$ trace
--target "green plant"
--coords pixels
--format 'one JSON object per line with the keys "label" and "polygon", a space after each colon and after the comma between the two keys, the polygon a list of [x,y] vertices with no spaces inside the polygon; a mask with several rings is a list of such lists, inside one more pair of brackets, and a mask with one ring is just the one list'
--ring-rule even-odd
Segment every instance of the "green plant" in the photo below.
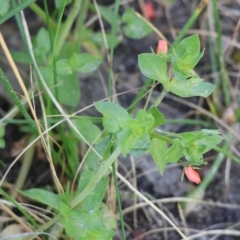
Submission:
{"label": "green plant", "polygon": [[[94,102],[96,108],[103,116],[102,122],[106,131],[104,136],[94,146],[96,152],[88,156],[87,164],[90,170],[85,171],[81,175],[78,186],[78,190],[72,195],[67,191],[64,195],[57,195],[47,191],[38,189],[26,190],[23,194],[54,208],[60,213],[59,218],[69,236],[75,239],[111,239],[115,233],[110,229],[114,228],[115,223],[111,226],[106,223],[103,212],[107,211],[106,205],[102,202],[107,186],[107,178],[105,175],[111,165],[120,153],[124,156],[129,154],[135,157],[140,157],[147,149],[150,152],[160,172],[163,173],[167,164],[178,162],[184,156],[186,160],[182,162],[183,166],[200,166],[204,163],[202,155],[212,149],[223,140],[217,130],[213,130],[203,129],[195,132],[175,133],[168,133],[160,134],[154,130],[165,123],[165,116],[158,110],[157,105],[161,102],[157,99],[157,104],[153,105],[147,110],[142,109],[138,111],[135,116],[131,115],[123,108],[117,104],[110,102]],[[160,55],[146,53],[139,55],[139,64],[141,72],[146,76],[161,83],[164,87],[163,93],[171,92],[182,97],[202,96],[206,97],[210,95],[215,87],[212,84],[204,82],[192,73],[193,68],[197,63],[202,55],[200,52],[200,42],[196,34],[181,41],[173,51],[169,54],[160,52]],[[85,130],[93,128],[92,123],[86,121]],[[97,128],[93,133],[93,139],[100,133]],[[173,76],[170,80],[168,69],[173,69]],[[100,154],[104,157],[98,156],[98,161],[96,157]],[[106,138],[109,133],[111,137]]]}
{"label": "green plant", "polygon": [[[20,192],[24,195],[46,205],[54,210],[55,216],[36,230],[36,232],[43,232],[59,221],[64,228],[67,236],[77,240],[94,239],[103,240],[112,239],[116,225],[116,219],[104,200],[109,181],[108,174],[114,174],[117,191],[116,171],[113,165],[120,154],[124,156],[130,155],[136,158],[149,151],[161,175],[168,164],[179,162],[188,170],[204,164],[203,155],[221,142],[222,138],[217,130],[203,129],[195,132],[173,133],[155,130],[165,124],[165,116],[159,111],[158,107],[167,93],[172,93],[182,98],[199,96],[207,98],[213,91],[214,86],[200,78],[192,71],[205,52],[200,50],[200,43],[198,35],[191,36],[176,44],[168,53],[166,41],[164,48],[159,48],[158,54],[152,53],[144,53],[139,55],[138,60],[139,67],[143,75],[150,79],[146,82],[163,84],[163,90],[153,105],[139,110],[134,114],[130,111],[113,102],[95,102],[94,106],[103,116],[101,120],[105,131],[101,131],[91,118],[79,117],[75,119],[70,119],[73,115],[73,110],[80,102],[81,90],[78,79],[78,74],[91,72],[97,69],[103,61],[100,53],[103,47],[109,47],[112,55],[114,49],[121,41],[120,34],[122,29],[125,35],[134,39],[141,38],[149,34],[153,30],[147,23],[136,15],[134,9],[128,9],[121,17],[110,8],[92,5],[87,1],[74,0],[66,21],[62,20],[64,9],[71,1],[59,0],[55,2],[56,11],[50,16],[45,0],[45,12],[34,3],[30,6],[47,24],[46,28],[41,28],[33,39],[28,39],[27,31],[18,15],[18,7],[23,7],[35,1],[25,1],[19,5],[12,1],[17,19],[27,50],[23,52],[12,52],[13,58],[17,61],[28,64],[33,64],[35,73],[42,92],[41,99],[43,115],[43,128],[49,135],[44,140],[38,121],[34,122],[10,87],[5,77],[1,71],[1,78],[22,114],[36,131],[37,130],[45,148],[51,165],[52,153],[54,161],[61,165],[65,156],[68,161],[64,171],[71,177],[78,174],[77,168],[79,159],[78,154],[78,144],[84,142],[89,146],[89,151],[85,154],[84,162],[87,169],[82,169],[78,182],[76,191],[71,191],[69,183],[64,190],[59,183],[59,194],[41,189],[32,189]],[[84,27],[85,16],[89,9],[98,13],[111,25],[111,32],[103,34]],[[12,14],[7,1],[5,6],[0,13],[1,21]],[[49,139],[61,139],[61,151],[56,151],[54,144]],[[47,115],[58,115],[55,121],[47,119]],[[57,128],[57,132],[50,132],[53,123]],[[70,126],[59,125],[66,120]],[[89,53],[80,52],[83,46]],[[59,111],[64,119],[59,120]],[[175,227],[174,222],[166,218]],[[0,138],[5,133],[0,131]],[[76,14],[81,7],[80,15]],[[55,170],[53,166],[52,171],[54,176]],[[65,109],[70,111],[65,115]],[[200,183],[199,179],[193,181]],[[64,105],[64,111],[60,104]]]}

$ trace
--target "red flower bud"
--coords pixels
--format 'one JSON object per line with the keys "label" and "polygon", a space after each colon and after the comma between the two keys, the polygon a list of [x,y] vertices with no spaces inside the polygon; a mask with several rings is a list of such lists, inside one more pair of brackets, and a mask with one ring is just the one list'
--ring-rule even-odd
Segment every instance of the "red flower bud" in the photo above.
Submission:
{"label": "red flower bud", "polygon": [[197,173],[191,165],[188,165],[185,169],[184,171],[187,178],[192,182],[197,183],[195,184],[200,184],[201,182],[200,175],[199,177],[198,171]]}
{"label": "red flower bud", "polygon": [[158,45],[156,49],[156,54],[163,53],[167,53],[168,52],[168,48],[167,41],[165,40],[159,40],[158,43]]}
{"label": "red flower bud", "polygon": [[148,2],[146,2],[145,4],[144,2],[143,9],[143,13],[146,18],[150,20],[153,20],[156,16],[154,7],[152,3]]}

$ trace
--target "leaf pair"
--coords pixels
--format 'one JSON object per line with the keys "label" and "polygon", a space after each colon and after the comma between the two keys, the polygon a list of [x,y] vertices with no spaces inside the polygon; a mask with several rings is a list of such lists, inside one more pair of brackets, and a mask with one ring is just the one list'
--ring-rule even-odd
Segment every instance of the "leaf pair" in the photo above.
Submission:
{"label": "leaf pair", "polygon": [[[197,96],[208,97],[212,93],[214,89],[214,85],[203,81],[203,80],[192,74],[192,69],[198,62],[202,56],[203,52],[200,53],[200,43],[199,38],[196,34],[181,41],[169,56],[169,58],[166,58],[165,56],[147,53],[141,54],[138,57],[138,61],[139,67],[143,75],[149,78],[157,81],[161,83],[168,92],[171,92],[181,97],[190,97]],[[167,72],[167,59],[172,59],[171,60],[174,76],[172,80],[168,77]]]}
{"label": "leaf pair", "polygon": [[[115,218],[109,214],[109,216],[106,215],[109,211],[105,204],[102,203],[103,198],[108,185],[108,177],[103,177],[96,185],[90,194],[81,202],[80,206],[76,209],[71,209],[69,201],[67,204],[65,197],[53,193],[42,189],[32,189],[25,191],[21,191],[22,194],[55,209],[61,213],[61,220],[60,220],[69,236],[75,239],[85,239],[86,240],[91,239],[95,239],[96,235],[100,239],[105,240],[112,239],[115,232],[107,228],[112,228],[116,227]],[[94,178],[94,172],[88,170],[88,171],[83,172],[79,181],[77,193],[75,195],[84,190],[85,186]],[[110,223],[108,218],[111,219]]]}
{"label": "leaf pair", "polygon": [[97,110],[103,114],[103,126],[108,132],[116,134],[117,142],[120,148],[123,155],[126,156],[127,153],[129,153],[135,157],[138,157],[144,153],[146,149],[150,146],[150,138],[149,133],[153,131],[156,127],[163,124],[165,120],[163,115],[160,113],[156,107],[151,108],[148,112],[141,110],[138,111],[135,118],[131,118],[127,111],[123,108],[116,104],[111,102],[96,102],[94,104]]}
{"label": "leaf pair", "polygon": [[202,129],[204,130],[193,132],[188,132],[177,135],[179,136],[173,140],[171,147],[168,147],[166,141],[158,138],[153,138],[149,150],[157,166],[157,167],[161,174],[163,173],[168,163],[176,163],[184,156],[188,162],[189,165],[198,166],[204,164],[202,155],[207,152],[213,148],[221,142],[223,138],[219,136],[219,132],[215,130],[210,130]]}

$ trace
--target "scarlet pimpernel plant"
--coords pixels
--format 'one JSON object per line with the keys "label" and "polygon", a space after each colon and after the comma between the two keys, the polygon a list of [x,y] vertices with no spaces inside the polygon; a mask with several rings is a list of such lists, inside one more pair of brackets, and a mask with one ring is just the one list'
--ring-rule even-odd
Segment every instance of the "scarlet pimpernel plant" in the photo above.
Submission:
{"label": "scarlet pimpernel plant", "polygon": [[[164,89],[154,104],[147,110],[140,109],[134,117],[126,110],[117,104],[108,102],[97,102],[94,104],[97,110],[103,114],[103,125],[107,132],[113,134],[114,138],[114,146],[118,147],[123,156],[130,155],[137,158],[148,150],[152,156],[160,173],[163,173],[168,163],[176,163],[184,158],[186,162],[184,164],[188,166],[186,171],[190,181],[197,183],[201,182],[200,178],[196,179],[197,173],[191,166],[200,166],[204,163],[203,158],[203,154],[209,151],[222,141],[223,138],[219,135],[219,131],[215,130],[203,129],[199,131],[181,133],[177,134],[162,134],[155,132],[156,128],[163,126],[165,122],[165,116],[159,111],[158,107],[166,93],[172,93],[180,97],[186,98],[191,97],[207,97],[214,91],[214,85],[203,80],[193,73],[193,69],[199,61],[205,52],[200,50],[200,41],[198,35],[194,35],[184,39],[174,48],[169,52],[166,40],[159,40],[156,53],[143,53],[138,56],[138,61],[139,67],[143,75],[148,78],[163,85]],[[168,69],[172,69],[172,73],[168,73]],[[195,178],[192,177],[195,172]]]}

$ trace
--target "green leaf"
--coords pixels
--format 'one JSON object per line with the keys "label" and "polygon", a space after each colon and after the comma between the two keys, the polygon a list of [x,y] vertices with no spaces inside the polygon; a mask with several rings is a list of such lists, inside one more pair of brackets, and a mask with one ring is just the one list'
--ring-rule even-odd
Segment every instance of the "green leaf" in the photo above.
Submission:
{"label": "green leaf", "polygon": [[197,78],[191,78],[191,79],[184,81],[180,81],[172,80],[172,81],[168,90],[169,91],[177,95],[178,96],[183,97],[183,98],[196,96],[207,97],[214,91],[215,86],[212,84],[207,82],[203,82],[203,79]]}
{"label": "green leaf", "polygon": [[117,227],[117,221],[115,215],[115,214],[106,204],[102,202],[100,208],[98,208],[95,212],[95,213],[101,220],[104,226],[105,227],[111,229],[116,229]]}
{"label": "green leaf", "polygon": [[120,129],[121,121],[124,119],[128,119],[129,117],[129,115],[127,111],[123,108],[117,104],[110,102],[95,102],[94,105],[97,110],[103,115],[103,125],[106,130],[112,133],[115,133],[119,131]]}
{"label": "green leaf", "polygon": [[196,166],[200,166],[204,164],[203,159],[203,157],[201,153],[199,153],[196,149],[192,148],[184,148],[183,151],[182,151],[186,159],[189,163],[191,165]]}
{"label": "green leaf", "polygon": [[98,229],[103,227],[101,222],[97,215],[94,213],[88,213],[87,211],[78,209],[74,209],[69,213],[67,217],[62,217],[61,222],[63,225],[67,234],[72,238],[75,239],[82,239],[83,235],[84,232],[88,230]]}
{"label": "green leaf", "polygon": [[72,210],[66,203],[62,202],[60,202],[59,205],[59,210],[62,216],[67,217],[71,211]]}
{"label": "green leaf", "polygon": [[4,139],[0,138],[0,148],[5,148],[6,144]]}
{"label": "green leaf", "polygon": [[189,66],[190,69],[193,69],[197,64],[201,58],[202,58],[204,54],[204,49],[201,53],[193,57],[192,56],[191,62]]}
{"label": "green leaf", "polygon": [[152,32],[152,28],[143,20],[136,15],[134,9],[132,8],[128,8],[130,9],[126,10],[122,17],[122,22],[126,24],[123,28],[125,35],[130,38],[135,39],[139,39],[144,37],[148,35]]}
{"label": "green leaf", "polygon": [[196,65],[198,62],[202,57],[204,53],[204,51],[201,52],[201,53],[191,58],[190,53],[186,52],[183,57],[172,56],[173,71],[174,73],[175,78],[180,81],[185,80],[190,77],[194,77],[192,70]]}
{"label": "green leaf", "polygon": [[[122,42],[122,38],[119,36],[113,36],[109,34],[105,34],[108,45],[108,47],[110,47],[112,43],[113,44],[113,48],[115,48]],[[103,38],[103,34],[101,33],[95,33],[91,36],[90,40],[91,40],[97,45],[101,47],[104,47],[105,49],[105,43]]]}
{"label": "green leaf", "polygon": [[176,54],[180,59],[187,51],[190,55],[191,59],[196,56],[199,55],[200,51],[200,42],[199,37],[197,34],[188,37],[184,39],[176,46],[175,51]]}
{"label": "green leaf", "polygon": [[60,202],[63,202],[63,197],[59,195],[53,193],[42,189],[37,189],[33,188],[25,191],[18,191],[22,194],[27,197],[35,200],[53,208],[57,208],[58,209]]}
{"label": "green leaf", "polygon": [[[113,20],[115,20],[115,18],[116,18],[114,13],[114,9],[112,9],[112,8],[99,5],[98,6],[99,10],[102,17],[111,25],[113,24]],[[117,18],[116,21],[119,22],[119,17],[117,14]]]}
{"label": "green leaf", "polygon": [[65,42],[61,49],[59,54],[58,55],[58,59],[69,59],[69,55],[70,57],[76,50],[76,44],[78,44],[74,41],[65,41]]}
{"label": "green leaf", "polygon": [[[96,172],[98,170],[99,166],[100,165],[102,161],[96,153],[92,150],[91,150],[87,156],[86,160],[86,164],[91,171]],[[94,145],[94,148],[102,157],[106,151],[110,141],[110,139],[111,138],[107,137],[97,144]]]}
{"label": "green leaf", "polygon": [[44,28],[41,28],[38,32],[36,38],[36,40],[37,50],[40,55],[44,55],[50,51],[51,47],[50,39],[48,31]]}
{"label": "green leaf", "polygon": [[[26,0],[16,5],[18,6],[14,7],[5,14],[4,15],[4,16],[0,18],[0,24],[1,24],[10,18],[14,16],[16,16],[16,14],[27,7],[32,3],[36,1],[37,0]],[[7,2],[5,0],[1,0],[1,2],[0,6],[2,6],[2,1],[3,3]],[[8,0],[7,0],[8,2],[10,1]]]}
{"label": "green leaf", "polygon": [[1,5],[0,10],[0,17],[4,16],[9,10],[10,8],[10,0],[0,0],[0,7]]}
{"label": "green leaf", "polygon": [[64,7],[68,5],[73,1],[71,0],[54,0],[55,4],[56,9],[57,8],[61,8]]}
{"label": "green leaf", "polygon": [[56,62],[57,74],[62,75],[69,75],[73,73],[73,71],[70,63],[68,59],[63,59],[59,60]]}
{"label": "green leaf", "polygon": [[54,89],[52,89],[57,87],[58,86],[54,86],[53,72],[50,67],[46,67],[40,66],[39,69],[43,78],[45,82],[52,92],[54,92]]}
{"label": "green leaf", "polygon": [[181,143],[180,139],[174,139],[172,146],[166,150],[167,147],[165,142],[163,140],[157,139],[154,138],[149,149],[150,152],[157,166],[157,167],[161,174],[163,174],[165,168],[168,163],[174,163],[178,161],[183,155],[182,150]]}
{"label": "green leaf", "polygon": [[[99,128],[94,124],[93,123],[89,118],[86,118],[82,117],[84,118],[79,118],[76,120],[74,120],[74,122],[77,128],[81,133],[86,140],[90,143],[93,143],[99,136],[101,132]],[[100,140],[98,138],[98,141],[96,143]]]}
{"label": "green leaf", "polygon": [[110,229],[104,228],[98,228],[100,229],[88,230],[83,233],[83,238],[82,236],[81,240],[91,240],[89,239],[98,240],[111,240],[113,237],[115,233],[115,232]]}
{"label": "green leaf", "polygon": [[168,150],[166,142],[162,140],[157,138],[153,138],[151,142],[151,144],[149,148],[149,151],[152,156],[153,159],[159,171],[160,172],[162,173],[163,172],[165,168],[165,164],[163,165],[161,161],[161,156]]}
{"label": "green leaf", "polygon": [[133,148],[136,144],[138,139],[140,137],[134,134],[130,131],[126,129],[122,129],[121,131],[117,133],[117,136],[119,147],[123,156],[125,157]]}
{"label": "green leaf", "polygon": [[80,98],[80,90],[79,81],[76,73],[74,73],[67,76],[57,76],[57,81],[59,85],[58,85],[56,90],[57,94],[57,98],[59,102],[68,106],[73,107],[77,106],[79,104]]}
{"label": "green leaf", "polygon": [[138,56],[138,63],[140,70],[144,76],[151,79],[156,80],[161,83],[165,86],[168,84],[169,80],[166,71],[167,73],[167,65],[165,61],[159,56],[155,54],[147,53],[143,53]]}
{"label": "green leaf", "polygon": [[[219,135],[219,131],[215,130],[211,130],[203,129],[201,131],[191,132],[187,132],[180,135],[182,135],[182,139],[181,143],[183,148],[184,148],[187,155],[200,154],[202,155],[210,150],[220,143],[223,139],[223,137]],[[194,157],[188,156],[190,157],[186,157],[190,163],[194,162]],[[195,164],[193,165],[198,165],[196,164]]]}
{"label": "green leaf", "polygon": [[58,75],[57,77],[57,81],[58,82],[54,83],[53,75],[53,71],[48,67],[40,67],[40,70],[43,77],[46,83],[59,102],[68,106],[73,107],[77,106],[79,104],[80,98],[80,90],[79,81],[76,73],[73,73],[69,75],[63,76],[65,75]]}
{"label": "green leaf", "polygon": [[121,122],[121,126],[122,128],[127,130],[139,137],[146,133],[146,130],[145,126],[144,126],[136,119],[123,119]]}
{"label": "green leaf", "polygon": [[192,70],[196,65],[202,57],[204,53],[204,51],[203,50],[200,54],[200,43],[199,36],[197,35],[193,35],[191,36],[186,38],[181,41],[176,47],[173,51],[172,57],[173,71],[176,79],[180,81],[190,77],[192,76]]}
{"label": "green leaf", "polygon": [[152,126],[149,130],[150,132],[155,130],[156,128],[157,127],[158,127],[164,124],[165,122],[165,117],[159,110],[156,106],[152,106],[148,111],[148,113],[152,115],[154,119],[154,122]]}
{"label": "green leaf", "polygon": [[4,136],[5,134],[5,127],[1,126],[0,127],[0,138]]}
{"label": "green leaf", "polygon": [[220,135],[219,137],[219,131],[215,130],[211,130],[203,129],[201,131],[193,132],[188,132],[181,134],[182,136],[181,144],[183,149],[183,153],[189,163],[192,165],[198,166],[203,164],[203,158],[202,154],[206,153],[220,143],[223,139]]}
{"label": "green leaf", "polygon": [[21,52],[15,51],[11,51],[11,54],[13,58],[16,62],[27,64],[30,64],[31,63],[31,59],[28,53],[29,52]]}
{"label": "green leaf", "polygon": [[72,69],[78,72],[84,73],[88,73],[93,71],[97,69],[101,63],[102,61],[102,59],[95,57],[89,54],[85,53],[78,54],[74,53],[71,57],[69,62],[71,66]]}
{"label": "green leaf", "polygon": [[139,110],[136,115],[136,119],[139,121],[140,125],[144,126],[146,129],[146,130],[150,129],[153,125],[154,121],[154,117],[150,114],[148,113],[144,110]]}
{"label": "green leaf", "polygon": [[137,141],[135,145],[131,151],[128,153],[132,156],[136,158],[137,158],[144,154],[146,150],[150,147],[151,143],[150,137],[149,137],[148,133],[146,133],[140,137]]}
{"label": "green leaf", "polygon": [[[102,177],[91,192],[81,203],[81,207],[89,212],[93,212],[95,210],[100,206],[106,191],[108,184],[108,178],[106,177]],[[89,182],[91,182],[95,175],[93,171],[87,170],[81,174],[78,185],[78,192],[79,192],[83,191],[86,186],[87,186]]]}

